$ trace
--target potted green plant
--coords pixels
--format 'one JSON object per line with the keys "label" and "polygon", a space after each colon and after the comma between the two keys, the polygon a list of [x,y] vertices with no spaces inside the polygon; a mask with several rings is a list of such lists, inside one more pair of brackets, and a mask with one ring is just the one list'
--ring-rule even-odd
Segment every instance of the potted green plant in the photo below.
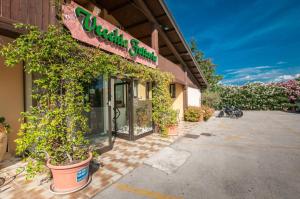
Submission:
{"label": "potted green plant", "polygon": [[177,122],[178,115],[177,111],[176,111],[172,109],[169,112],[168,116],[166,117],[167,123],[168,121],[167,127],[168,135],[170,136],[174,136],[178,134],[177,131],[178,120]]}
{"label": "potted green plant", "polygon": [[53,181],[51,188],[54,192],[64,193],[79,190],[88,184],[89,180],[89,165],[92,158],[92,151],[85,135],[89,130],[86,115],[83,113],[89,111],[89,104],[84,101],[84,85],[89,84],[94,77],[91,68],[86,66],[91,66],[90,61],[92,58],[71,36],[61,29],[51,26],[49,27],[47,32],[42,32],[36,27],[21,25],[21,27],[28,30],[28,34],[20,36],[14,42],[2,47],[0,54],[5,58],[6,65],[13,66],[18,63],[22,62],[26,63],[24,71],[30,74],[34,73],[36,78],[33,81],[33,87],[32,96],[36,105],[31,107],[27,112],[22,113],[23,122],[18,134],[16,153],[24,157],[27,162],[26,168],[27,178],[31,178],[40,173],[47,171],[47,167],[51,170]]}
{"label": "potted green plant", "polygon": [[0,162],[3,161],[7,150],[7,135],[9,131],[10,127],[5,121],[5,118],[1,116],[0,117]]}

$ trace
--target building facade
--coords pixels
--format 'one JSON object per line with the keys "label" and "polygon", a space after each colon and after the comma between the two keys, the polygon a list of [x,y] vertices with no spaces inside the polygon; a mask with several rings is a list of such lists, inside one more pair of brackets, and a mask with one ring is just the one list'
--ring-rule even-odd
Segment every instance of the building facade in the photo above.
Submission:
{"label": "building facade", "polygon": [[[13,27],[13,23],[22,23],[35,25],[45,32],[50,24],[58,25],[58,19],[69,30],[73,37],[83,44],[98,48],[107,53],[119,55],[130,61],[136,62],[146,66],[159,69],[173,74],[175,78],[170,87],[170,93],[173,99],[173,107],[178,113],[178,119],[183,119],[184,109],[188,106],[201,106],[201,89],[206,87],[207,83],[179,29],[165,3],[161,0],[100,0],[90,1],[86,0],[68,1],[61,1],[62,5],[58,6],[51,0],[2,0],[0,18],[0,41],[2,45],[12,41],[23,33]],[[109,149],[112,145],[112,138],[114,134],[127,139],[134,140],[153,131],[151,116],[152,82],[141,83],[138,79],[120,79],[113,77],[106,79],[99,77],[86,87],[86,97],[92,108],[87,114],[91,131],[87,137],[101,148]],[[21,112],[30,108],[33,104],[31,97],[32,80],[36,77],[25,74],[23,68],[24,62],[13,68],[4,67],[4,59],[0,57],[0,115],[5,117],[12,128],[8,140],[8,151],[14,153],[17,134],[20,124],[19,120]]]}

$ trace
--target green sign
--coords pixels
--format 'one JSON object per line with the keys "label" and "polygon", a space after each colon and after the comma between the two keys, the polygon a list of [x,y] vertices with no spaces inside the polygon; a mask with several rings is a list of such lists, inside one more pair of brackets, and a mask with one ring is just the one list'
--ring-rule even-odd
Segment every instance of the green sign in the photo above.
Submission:
{"label": "green sign", "polygon": [[119,34],[118,28],[112,31],[110,31],[101,25],[97,25],[97,18],[93,16],[93,18],[91,13],[81,7],[78,6],[75,10],[76,16],[78,17],[83,16],[82,26],[85,31],[88,32],[94,32],[94,34],[98,37],[110,42],[114,43],[116,45],[126,49],[131,57],[141,56],[154,62],[158,61],[157,60],[157,56],[153,53],[155,52],[149,52],[146,48],[138,46],[140,42],[136,39],[131,39],[130,42],[131,47],[128,49],[129,44],[128,40],[123,38],[123,34]]}

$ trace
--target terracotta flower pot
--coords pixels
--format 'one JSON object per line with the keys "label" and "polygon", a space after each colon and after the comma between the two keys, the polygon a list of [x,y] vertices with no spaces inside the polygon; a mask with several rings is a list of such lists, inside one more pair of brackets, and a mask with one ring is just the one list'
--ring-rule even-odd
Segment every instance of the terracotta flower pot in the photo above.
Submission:
{"label": "terracotta flower pot", "polygon": [[53,183],[51,186],[52,191],[56,192],[57,193],[68,193],[80,190],[80,189],[85,187],[88,184],[89,180],[89,166],[90,162],[92,159],[92,153],[90,153],[88,159],[87,159],[83,161],[72,165],[60,166],[51,165],[49,159],[47,162],[47,167],[51,170],[53,178]]}
{"label": "terracotta flower pot", "polygon": [[178,135],[177,130],[177,126],[175,125],[171,126],[169,126],[168,129],[168,135],[170,136],[174,136]]}
{"label": "terracotta flower pot", "polygon": [[0,162],[3,161],[6,153],[7,147],[7,134],[5,132],[1,132],[0,130]]}

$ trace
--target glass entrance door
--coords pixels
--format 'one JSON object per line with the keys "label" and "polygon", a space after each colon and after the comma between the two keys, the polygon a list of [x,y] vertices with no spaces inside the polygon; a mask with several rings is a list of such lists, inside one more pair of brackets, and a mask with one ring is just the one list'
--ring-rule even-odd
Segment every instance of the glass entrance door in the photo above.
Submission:
{"label": "glass entrance door", "polygon": [[129,99],[129,84],[126,80],[114,79],[114,85],[113,114],[113,124],[114,122],[113,129],[114,133],[119,136],[124,136],[128,138],[130,137],[130,117],[129,104],[130,106]]}
{"label": "glass entrance door", "polygon": [[109,113],[110,109],[109,104],[109,81],[100,76],[100,77],[95,79],[87,86],[86,91],[86,99],[90,104],[90,110],[87,114],[90,131],[87,136],[93,146],[94,145],[98,149],[102,149],[106,147],[110,147],[111,143],[110,118],[110,114]]}
{"label": "glass entrance door", "polygon": [[134,92],[133,105],[133,122],[134,138],[136,139],[143,136],[144,135],[153,131],[152,114],[152,93],[151,86],[152,88],[151,82],[142,83],[137,81],[134,81],[133,88]]}
{"label": "glass entrance door", "polygon": [[131,79],[126,80],[114,79],[112,81],[112,87],[113,97],[112,101],[113,119],[112,121],[113,125],[113,131],[116,136],[131,140],[135,140],[148,134],[153,132],[152,117],[152,100],[151,83],[140,83],[136,80]]}
{"label": "glass entrance door", "polygon": [[101,76],[92,81],[89,85],[86,86],[85,92],[86,96],[85,99],[90,105],[90,111],[86,113],[90,130],[87,137],[92,145],[101,150],[109,149],[113,146],[112,137],[112,133],[116,136],[130,140],[135,140],[148,134],[153,131],[152,120],[152,100],[151,83],[140,83],[136,80],[130,79],[122,80],[124,79],[110,78],[106,79]]}

